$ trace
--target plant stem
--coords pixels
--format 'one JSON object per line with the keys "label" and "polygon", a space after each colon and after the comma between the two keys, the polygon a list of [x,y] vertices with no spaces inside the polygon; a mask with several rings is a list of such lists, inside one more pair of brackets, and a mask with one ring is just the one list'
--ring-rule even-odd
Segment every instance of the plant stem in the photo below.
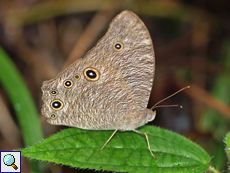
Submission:
{"label": "plant stem", "polygon": [[214,167],[210,166],[209,169],[211,172],[216,173],[220,173],[220,171],[216,170]]}

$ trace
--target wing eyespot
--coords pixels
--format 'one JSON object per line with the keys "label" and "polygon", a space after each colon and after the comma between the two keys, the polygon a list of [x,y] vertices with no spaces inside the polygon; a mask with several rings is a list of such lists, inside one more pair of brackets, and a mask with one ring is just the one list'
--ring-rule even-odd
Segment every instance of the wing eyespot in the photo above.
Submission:
{"label": "wing eyespot", "polygon": [[66,88],[70,88],[74,85],[73,84],[72,80],[68,80],[70,79],[64,81],[64,87]]}
{"label": "wing eyespot", "polygon": [[54,110],[58,110],[62,109],[63,105],[63,102],[60,100],[53,100],[50,105],[52,106],[50,107]]}
{"label": "wing eyespot", "polygon": [[76,80],[79,80],[81,78],[80,74],[76,74],[75,77]]}
{"label": "wing eyespot", "polygon": [[123,50],[123,44],[120,42],[116,42],[113,47],[116,51],[120,51]]}
{"label": "wing eyespot", "polygon": [[50,94],[54,96],[58,94],[58,91],[56,90],[52,90],[51,89]]}
{"label": "wing eyespot", "polygon": [[51,119],[56,119],[57,117],[58,116],[54,113],[51,113],[50,116]]}
{"label": "wing eyespot", "polygon": [[86,68],[84,71],[84,75],[87,80],[92,81],[97,81],[99,79],[100,75],[98,70],[90,67],[91,68]]}

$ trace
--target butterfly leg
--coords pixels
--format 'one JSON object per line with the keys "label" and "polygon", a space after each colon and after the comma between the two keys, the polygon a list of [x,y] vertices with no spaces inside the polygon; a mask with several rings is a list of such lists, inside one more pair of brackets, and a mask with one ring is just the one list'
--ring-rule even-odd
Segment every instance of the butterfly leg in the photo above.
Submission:
{"label": "butterfly leg", "polygon": [[107,144],[115,134],[116,133],[118,129],[116,129],[110,137],[99,151],[101,151]]}
{"label": "butterfly leg", "polygon": [[132,131],[136,132],[140,134],[144,134],[146,138],[148,146],[148,149],[153,157],[156,159],[157,159],[152,152],[150,148],[149,140],[148,137],[147,133],[138,131],[139,130],[134,130]]}

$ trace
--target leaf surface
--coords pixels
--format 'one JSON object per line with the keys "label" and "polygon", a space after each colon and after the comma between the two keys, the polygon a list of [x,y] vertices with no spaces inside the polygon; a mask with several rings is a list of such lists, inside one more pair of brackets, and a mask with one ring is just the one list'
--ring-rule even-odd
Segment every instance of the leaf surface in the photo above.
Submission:
{"label": "leaf surface", "polygon": [[151,172],[167,172],[194,173],[207,171],[209,167],[210,157],[200,146],[184,137],[173,132],[153,126],[146,126],[139,128],[140,131],[147,132],[149,139],[151,148],[157,158],[157,160],[153,158],[148,150],[146,140],[144,135],[129,131],[121,132],[123,131],[118,131],[115,135],[102,151],[98,152],[98,151],[105,143],[112,133],[112,131],[98,131],[84,130],[73,128],[66,129],[56,134],[33,146],[21,150],[23,156],[50,162],[54,162],[58,164],[68,165],[72,167],[95,169],[96,170],[106,170],[120,172],[141,172],[146,173]]}
{"label": "leaf surface", "polygon": [[[228,133],[227,134],[225,140],[226,148],[226,152],[228,159],[228,161],[230,161],[230,132]],[[227,163],[229,164],[229,162]],[[228,165],[228,166],[229,166],[230,165]]]}

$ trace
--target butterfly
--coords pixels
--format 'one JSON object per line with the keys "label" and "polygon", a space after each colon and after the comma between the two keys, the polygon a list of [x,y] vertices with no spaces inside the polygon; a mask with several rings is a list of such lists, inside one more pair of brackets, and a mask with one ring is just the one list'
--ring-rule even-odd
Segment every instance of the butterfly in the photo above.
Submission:
{"label": "butterfly", "polygon": [[150,153],[155,158],[154,154],[151,151],[147,133],[141,132],[135,129],[155,119],[156,112],[147,108],[154,78],[155,66],[155,62],[154,51],[151,37],[145,25],[137,15],[130,11],[123,11],[113,19],[106,34],[100,40],[83,58],[77,60],[55,78],[44,82],[42,88],[43,94],[42,99],[44,103],[42,110],[42,114],[47,117],[50,124],[59,125],[63,125],[90,130],[115,130],[111,136],[100,150],[102,150],[118,130],[125,131],[133,131],[145,135]]}

